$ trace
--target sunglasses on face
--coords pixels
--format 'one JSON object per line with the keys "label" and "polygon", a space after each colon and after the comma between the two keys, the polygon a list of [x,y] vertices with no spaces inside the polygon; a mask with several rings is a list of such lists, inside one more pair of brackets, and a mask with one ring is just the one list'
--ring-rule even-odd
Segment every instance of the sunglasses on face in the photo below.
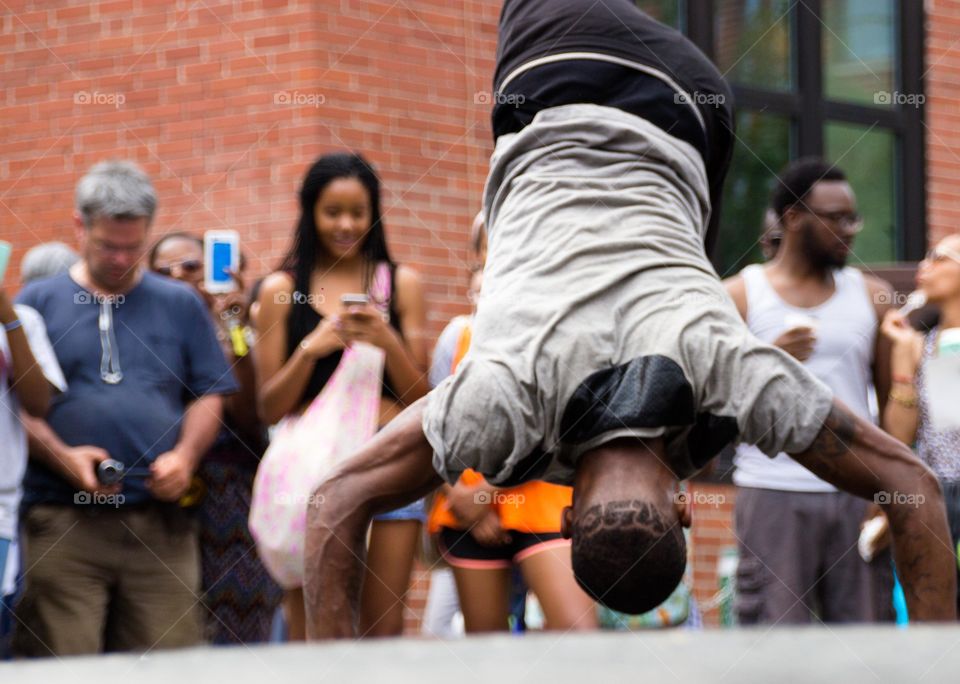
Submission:
{"label": "sunglasses on face", "polygon": [[193,275],[202,269],[203,265],[202,261],[194,259],[188,259],[179,262],[173,263],[167,266],[158,266],[154,268],[155,272],[161,275],[169,277],[176,272],[188,275]]}
{"label": "sunglasses on face", "polygon": [[929,250],[926,254],[924,259],[931,263],[937,263],[950,259],[960,264],[960,253],[944,247],[936,247]]}

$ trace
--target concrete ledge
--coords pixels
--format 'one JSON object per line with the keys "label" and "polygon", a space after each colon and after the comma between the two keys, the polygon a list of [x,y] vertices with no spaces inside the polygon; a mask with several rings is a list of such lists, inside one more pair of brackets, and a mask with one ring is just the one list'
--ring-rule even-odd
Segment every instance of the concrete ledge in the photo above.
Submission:
{"label": "concrete ledge", "polygon": [[53,659],[0,665],[0,680],[6,684],[54,684],[60,682],[75,684],[227,684],[379,682],[394,684],[539,683],[601,684],[627,682],[760,682],[764,684],[886,682],[957,683],[960,679],[960,627],[917,627],[905,630],[883,627],[814,627],[801,629],[744,629],[724,631],[625,634],[617,633],[480,637],[448,642],[410,639],[323,644],[194,649],[151,653],[145,656],[123,655]]}

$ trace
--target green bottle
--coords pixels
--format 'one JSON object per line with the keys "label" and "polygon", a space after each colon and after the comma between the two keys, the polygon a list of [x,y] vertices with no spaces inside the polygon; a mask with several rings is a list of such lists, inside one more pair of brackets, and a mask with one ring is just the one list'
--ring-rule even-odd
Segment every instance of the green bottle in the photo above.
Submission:
{"label": "green bottle", "polygon": [[729,546],[722,549],[717,563],[719,621],[722,627],[730,627],[737,624],[735,608],[736,582],[736,575],[739,559],[738,552],[736,547]]}

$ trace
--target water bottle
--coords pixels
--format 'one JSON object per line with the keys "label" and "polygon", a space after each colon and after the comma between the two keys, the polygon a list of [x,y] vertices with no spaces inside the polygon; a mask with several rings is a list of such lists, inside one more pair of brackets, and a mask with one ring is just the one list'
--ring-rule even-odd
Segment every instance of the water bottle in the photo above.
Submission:
{"label": "water bottle", "polygon": [[719,594],[719,620],[721,626],[728,627],[736,625],[736,613],[734,608],[735,600],[735,581],[739,558],[737,547],[726,547],[721,551],[717,566],[717,574]]}

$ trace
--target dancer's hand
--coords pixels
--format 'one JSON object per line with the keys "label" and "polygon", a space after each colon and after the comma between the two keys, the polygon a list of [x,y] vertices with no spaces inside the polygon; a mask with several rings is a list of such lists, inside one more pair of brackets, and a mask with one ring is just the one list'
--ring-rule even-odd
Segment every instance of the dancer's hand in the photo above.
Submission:
{"label": "dancer's hand", "polygon": [[447,506],[459,523],[467,527],[477,524],[485,515],[491,511],[490,500],[490,493],[480,486],[464,484],[458,481],[450,490],[447,496]]}

